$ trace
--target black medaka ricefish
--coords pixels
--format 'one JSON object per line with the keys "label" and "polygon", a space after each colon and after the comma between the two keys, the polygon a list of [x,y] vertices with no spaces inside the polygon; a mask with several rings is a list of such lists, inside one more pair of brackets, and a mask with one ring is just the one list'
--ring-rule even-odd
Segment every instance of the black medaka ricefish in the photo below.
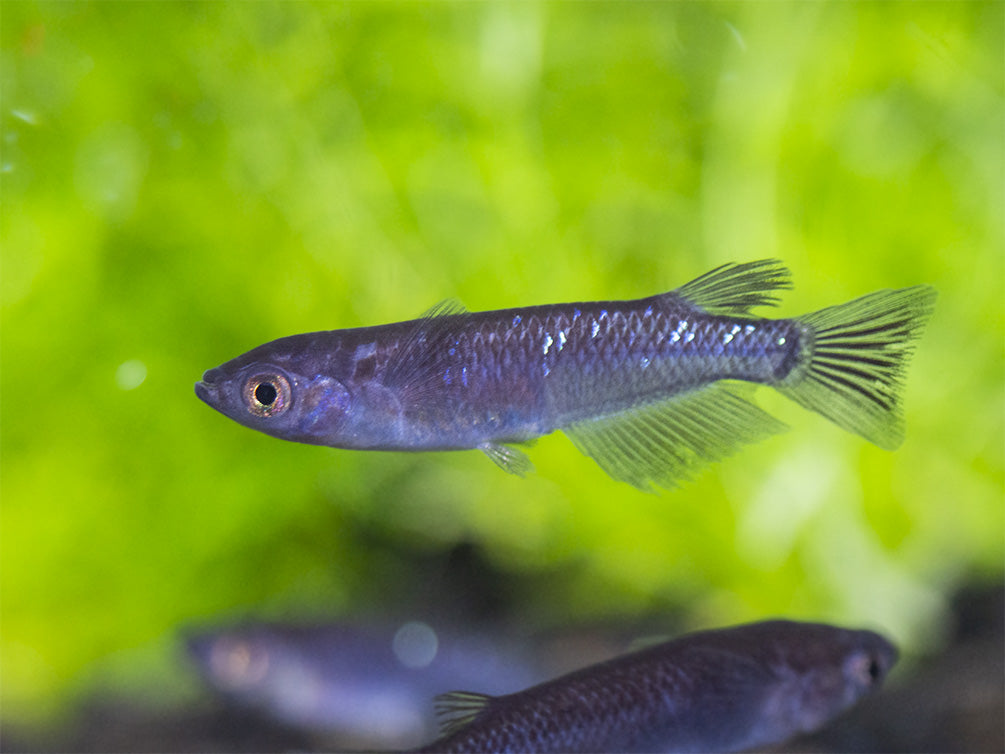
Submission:
{"label": "black medaka ricefish", "polygon": [[653,482],[670,488],[700,467],[785,426],[744,398],[741,383],[763,383],[883,448],[894,449],[904,439],[899,394],[911,346],[934,307],[935,293],[929,285],[881,291],[795,319],[764,319],[750,315],[752,307],[777,303],[775,292],[790,287],[788,270],[776,260],[724,265],[671,292],[635,300],[560,304],[471,313],[452,301],[436,306],[420,319],[386,325],[302,334],[274,340],[205,373],[195,392],[206,403],[241,424],[286,440],[344,448],[402,451],[480,449],[505,470],[522,475],[532,467],[525,454],[514,446],[561,429],[611,476],[648,490]]}
{"label": "black medaka ricefish", "polygon": [[822,624],[770,621],[689,635],[583,669],[517,693],[497,697],[453,691],[437,700],[445,719],[444,736],[420,750],[432,752],[732,752],[779,743],[799,733],[816,730],[878,688],[897,658],[897,651],[886,639],[870,631],[844,629]]}
{"label": "black medaka ricefish", "polygon": [[442,693],[476,684],[480,690],[494,694],[508,693],[538,683],[548,677],[534,659],[534,652],[494,634],[436,630],[421,621],[398,624],[335,622],[304,624],[245,622],[234,625],[186,631],[185,644],[206,682],[233,704],[263,713],[292,727],[321,732],[336,732],[352,741],[366,742],[366,748],[409,749],[432,737],[437,729],[431,700]]}

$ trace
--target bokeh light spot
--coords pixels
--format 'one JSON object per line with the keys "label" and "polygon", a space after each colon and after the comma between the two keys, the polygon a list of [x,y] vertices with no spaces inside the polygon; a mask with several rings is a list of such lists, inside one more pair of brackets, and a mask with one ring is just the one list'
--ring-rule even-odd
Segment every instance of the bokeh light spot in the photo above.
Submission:
{"label": "bokeh light spot", "polygon": [[392,648],[398,660],[407,667],[415,669],[427,667],[434,660],[438,650],[438,639],[434,630],[427,624],[415,621],[405,623],[396,633],[392,642]]}
{"label": "bokeh light spot", "polygon": [[117,367],[115,378],[116,385],[122,390],[132,390],[138,387],[145,381],[147,374],[147,369],[144,363],[134,359],[125,361]]}

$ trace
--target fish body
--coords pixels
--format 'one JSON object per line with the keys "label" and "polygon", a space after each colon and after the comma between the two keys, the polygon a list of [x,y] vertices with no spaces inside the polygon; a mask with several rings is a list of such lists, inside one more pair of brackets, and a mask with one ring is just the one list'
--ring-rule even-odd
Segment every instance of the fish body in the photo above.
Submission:
{"label": "fish body", "polygon": [[897,659],[896,648],[876,633],[818,624],[772,621],[693,634],[595,665],[514,694],[496,697],[460,692],[442,696],[439,703],[446,719],[445,735],[419,751],[440,752],[728,752],[779,743],[799,733],[816,730],[877,688]]}
{"label": "fish body", "polygon": [[494,637],[437,630],[425,623],[410,621],[397,626],[345,623],[302,624],[250,623],[188,632],[185,645],[206,681],[221,694],[241,705],[262,710],[274,718],[306,730],[337,734],[371,747],[400,749],[417,745],[437,732],[430,699],[454,688],[476,684],[493,694],[515,691],[545,679],[527,654]]}
{"label": "fish body", "polygon": [[884,447],[895,447],[903,437],[897,395],[910,344],[930,312],[935,294],[926,286],[882,292],[804,318],[771,320],[751,316],[750,308],[775,302],[774,291],[788,287],[788,270],[771,260],[721,267],[674,291],[637,300],[571,303],[471,313],[454,304],[440,305],[420,319],[395,324],[295,335],[267,343],[206,373],[195,389],[199,398],[239,423],[283,439],[342,448],[403,451],[481,449],[508,472],[525,473],[531,465],[515,446],[560,429],[614,477],[647,489],[652,482],[670,487],[700,466],[783,427],[734,389],[740,383],[767,384]]}

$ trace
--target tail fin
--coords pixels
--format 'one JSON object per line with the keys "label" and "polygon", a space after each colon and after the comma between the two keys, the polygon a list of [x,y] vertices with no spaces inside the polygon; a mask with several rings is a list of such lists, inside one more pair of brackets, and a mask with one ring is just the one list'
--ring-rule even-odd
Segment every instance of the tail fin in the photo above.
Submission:
{"label": "tail fin", "polygon": [[910,343],[918,337],[933,308],[937,292],[929,286],[917,286],[903,289],[878,291],[841,305],[827,308],[798,319],[806,328],[807,347],[801,360],[777,387],[784,395],[883,448],[892,450],[901,444],[904,434],[900,395],[906,366],[913,349]]}

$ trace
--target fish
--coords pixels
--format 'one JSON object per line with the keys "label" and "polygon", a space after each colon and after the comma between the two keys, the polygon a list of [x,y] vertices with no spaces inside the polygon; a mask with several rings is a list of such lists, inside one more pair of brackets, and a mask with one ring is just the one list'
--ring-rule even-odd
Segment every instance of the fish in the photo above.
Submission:
{"label": "fish", "polygon": [[192,627],[183,633],[184,646],[206,683],[228,700],[305,731],[336,735],[369,748],[401,749],[415,747],[437,732],[437,723],[430,699],[454,688],[478,683],[491,693],[510,693],[547,679],[547,675],[518,643],[479,632],[445,630],[416,619],[399,623],[333,621],[303,624],[249,621],[231,625]]}
{"label": "fish", "polygon": [[880,291],[794,319],[769,319],[752,316],[753,307],[777,304],[777,292],[791,287],[789,270],[777,259],[723,265],[670,292],[634,300],[586,302],[470,312],[454,300],[440,303],[418,319],[383,325],[298,334],[271,341],[206,372],[194,388],[199,399],[240,424],[284,440],[349,449],[411,451],[480,449],[504,470],[523,476],[534,467],[520,446],[560,429],[610,476],[644,490],[676,487],[710,462],[721,460],[745,445],[780,431],[786,426],[749,400],[752,386],[769,385],[792,400],[884,449],[896,449],[904,439],[901,392],[912,345],[933,311],[936,292],[928,285]]}
{"label": "fish", "polygon": [[824,624],[777,620],[695,633],[590,666],[517,693],[495,697],[480,693],[452,692],[437,698],[443,721],[443,736],[416,752],[733,752],[780,743],[798,734],[815,731],[879,688],[899,656],[895,646],[873,631],[847,629]]}

